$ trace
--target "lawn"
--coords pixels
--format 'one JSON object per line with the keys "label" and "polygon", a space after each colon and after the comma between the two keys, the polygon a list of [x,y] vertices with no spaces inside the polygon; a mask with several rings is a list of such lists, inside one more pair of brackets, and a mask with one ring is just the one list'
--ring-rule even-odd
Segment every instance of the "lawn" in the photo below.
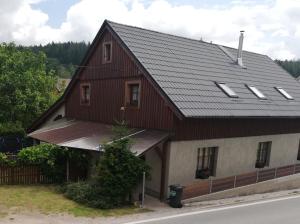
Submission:
{"label": "lawn", "polygon": [[69,214],[75,216],[91,217],[108,216],[118,216],[142,212],[148,211],[147,210],[138,208],[133,206],[129,207],[115,209],[105,210],[91,208],[81,205],[70,200],[66,198],[60,193],[57,190],[57,186],[33,185],[35,186],[0,186],[0,218],[6,216],[12,209],[14,213],[18,212],[27,211],[35,211],[40,212],[44,214],[55,214],[62,213]]}

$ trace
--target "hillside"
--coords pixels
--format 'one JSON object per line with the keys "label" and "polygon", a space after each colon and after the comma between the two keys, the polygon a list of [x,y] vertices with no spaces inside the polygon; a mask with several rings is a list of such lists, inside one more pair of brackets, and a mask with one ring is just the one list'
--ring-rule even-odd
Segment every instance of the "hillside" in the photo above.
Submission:
{"label": "hillside", "polygon": [[44,46],[40,45],[27,47],[19,46],[20,49],[27,48],[31,49],[35,52],[41,51],[45,53],[47,57],[47,61],[46,65],[47,67],[47,71],[54,70],[57,75],[62,78],[71,78],[74,73],[76,69],[77,65],[79,65],[86,52],[90,45],[91,44],[83,42],[75,43],[77,42],[55,43],[52,42]]}

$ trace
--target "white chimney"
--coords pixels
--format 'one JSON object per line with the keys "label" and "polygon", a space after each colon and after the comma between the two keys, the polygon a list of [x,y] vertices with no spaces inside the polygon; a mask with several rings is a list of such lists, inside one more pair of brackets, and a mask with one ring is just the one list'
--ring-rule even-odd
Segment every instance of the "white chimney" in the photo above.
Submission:
{"label": "white chimney", "polygon": [[244,35],[244,31],[240,31],[239,43],[237,55],[237,64],[241,66],[242,67],[244,67],[242,59],[242,53],[243,43]]}

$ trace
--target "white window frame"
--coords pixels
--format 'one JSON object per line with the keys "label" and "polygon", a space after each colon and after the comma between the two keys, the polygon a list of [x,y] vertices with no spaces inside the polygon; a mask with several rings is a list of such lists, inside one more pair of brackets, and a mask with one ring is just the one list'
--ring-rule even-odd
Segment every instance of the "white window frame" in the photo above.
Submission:
{"label": "white window frame", "polygon": [[220,83],[216,82],[216,85],[228,96],[232,98],[237,98],[239,97],[234,90],[233,90],[225,83]]}
{"label": "white window frame", "polygon": [[267,99],[267,97],[256,87],[252,85],[246,85],[249,90],[256,96],[260,99]]}
{"label": "white window frame", "polygon": [[281,87],[275,87],[276,90],[287,99],[289,100],[293,100],[294,99],[286,90]]}

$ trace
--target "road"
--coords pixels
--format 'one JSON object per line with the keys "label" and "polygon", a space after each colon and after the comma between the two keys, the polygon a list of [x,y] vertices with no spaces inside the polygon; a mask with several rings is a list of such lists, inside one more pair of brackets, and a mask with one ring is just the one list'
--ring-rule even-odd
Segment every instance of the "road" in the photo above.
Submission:
{"label": "road", "polygon": [[232,206],[215,208],[206,210],[202,210],[184,213],[179,213],[175,215],[156,218],[146,220],[127,223],[128,224],[203,224],[201,223],[208,224],[300,224],[300,195],[291,197],[274,199],[266,201],[260,201],[247,204],[241,204]]}

